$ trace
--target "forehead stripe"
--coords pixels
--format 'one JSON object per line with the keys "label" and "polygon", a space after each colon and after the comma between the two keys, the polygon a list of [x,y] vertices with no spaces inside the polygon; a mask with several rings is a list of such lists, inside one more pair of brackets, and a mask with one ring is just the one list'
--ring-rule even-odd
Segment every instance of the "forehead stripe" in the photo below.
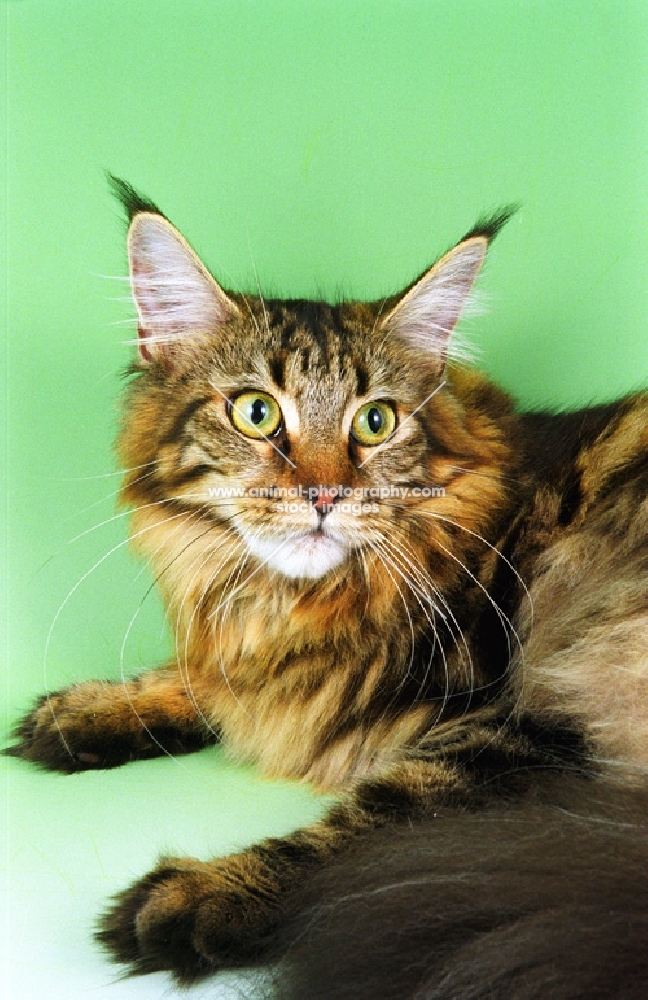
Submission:
{"label": "forehead stripe", "polygon": [[175,443],[181,437],[187,423],[194,414],[201,408],[208,403],[212,401],[213,396],[205,396],[193,400],[185,406],[175,419],[170,429],[165,436],[161,439],[160,444],[163,445]]}
{"label": "forehead stripe", "polygon": [[275,356],[270,361],[270,373],[276,385],[281,389],[285,389],[285,375],[284,358]]}

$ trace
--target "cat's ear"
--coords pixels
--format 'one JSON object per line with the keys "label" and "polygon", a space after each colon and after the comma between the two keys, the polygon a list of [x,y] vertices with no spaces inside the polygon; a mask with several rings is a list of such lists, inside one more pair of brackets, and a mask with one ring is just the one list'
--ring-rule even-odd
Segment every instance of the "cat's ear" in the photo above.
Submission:
{"label": "cat's ear", "polygon": [[240,311],[220,287],[182,236],[162,215],[144,211],[133,216],[128,233],[128,253],[131,285],[138,316],[139,351],[144,361],[171,354],[174,342],[210,333]]}
{"label": "cat's ear", "polygon": [[440,369],[445,364],[450,338],[467,302],[487,252],[489,241],[484,234],[464,240],[444,256],[409,289],[382,322],[381,326],[404,340],[422,354],[431,355],[438,360]]}
{"label": "cat's ear", "polygon": [[440,372],[444,367],[452,334],[468,302],[473,286],[481,268],[491,241],[516,210],[517,206],[507,206],[489,218],[480,220],[461,242],[446,254],[405,292],[381,323],[382,327],[400,337],[422,354],[437,362]]}

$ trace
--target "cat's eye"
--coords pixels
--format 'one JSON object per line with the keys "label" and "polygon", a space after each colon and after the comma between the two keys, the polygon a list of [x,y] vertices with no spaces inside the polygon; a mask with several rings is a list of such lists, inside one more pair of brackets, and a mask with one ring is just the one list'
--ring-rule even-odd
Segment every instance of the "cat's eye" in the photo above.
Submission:
{"label": "cat's eye", "polygon": [[231,402],[229,412],[232,423],[241,433],[250,438],[261,439],[273,436],[280,428],[282,424],[282,411],[276,400],[270,395],[264,392],[250,391],[239,394]]}
{"label": "cat's eye", "polygon": [[391,403],[379,401],[375,401],[364,404],[356,413],[351,424],[351,433],[358,443],[366,447],[381,444],[391,436],[396,426],[396,411]]}

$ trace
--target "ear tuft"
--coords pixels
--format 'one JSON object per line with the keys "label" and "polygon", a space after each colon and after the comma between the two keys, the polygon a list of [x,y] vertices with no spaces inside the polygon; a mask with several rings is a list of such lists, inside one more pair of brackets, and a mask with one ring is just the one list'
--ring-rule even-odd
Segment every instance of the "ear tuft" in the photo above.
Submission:
{"label": "ear tuft", "polygon": [[109,172],[106,173],[110,188],[113,194],[122,205],[126,213],[129,223],[139,213],[146,212],[164,217],[163,214],[155,204],[140,193],[127,182],[117,177]]}
{"label": "ear tuft", "polygon": [[500,208],[491,214],[483,216],[479,219],[468,233],[463,238],[462,242],[477,236],[484,236],[490,244],[504,226],[520,208],[520,204],[511,204]]}

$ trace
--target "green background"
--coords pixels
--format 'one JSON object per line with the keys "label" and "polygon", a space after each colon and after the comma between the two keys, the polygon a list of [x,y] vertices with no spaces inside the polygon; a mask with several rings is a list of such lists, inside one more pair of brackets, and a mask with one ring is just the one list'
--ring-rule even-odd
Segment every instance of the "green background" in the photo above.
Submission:
{"label": "green background", "polygon": [[[6,351],[7,593],[5,724],[11,724],[37,694],[78,680],[136,672],[163,658],[168,642],[157,598],[146,594],[151,578],[127,555],[125,518],[112,519],[118,480],[111,451],[122,371],[130,356],[123,220],[103,178],[106,169],[128,180],[161,205],[225,286],[290,296],[377,297],[403,286],[464,234],[483,212],[514,201],[523,206],[495,243],[480,284],[490,312],[464,326],[485,367],[526,405],[578,406],[644,385],[646,366],[648,4],[643,0],[418,0],[212,0],[208,2],[17,0],[2,5],[6,83],[6,181],[0,191],[6,210]],[[150,998],[176,995],[164,975],[122,983],[90,941],[90,926],[105,897],[150,866],[159,849],[208,857],[314,818],[323,806],[305,788],[262,781],[215,750],[196,757],[138,764],[113,772],[59,778],[5,759],[8,844],[0,855],[5,883],[6,996]],[[195,996],[225,996],[212,984],[194,989]]]}

